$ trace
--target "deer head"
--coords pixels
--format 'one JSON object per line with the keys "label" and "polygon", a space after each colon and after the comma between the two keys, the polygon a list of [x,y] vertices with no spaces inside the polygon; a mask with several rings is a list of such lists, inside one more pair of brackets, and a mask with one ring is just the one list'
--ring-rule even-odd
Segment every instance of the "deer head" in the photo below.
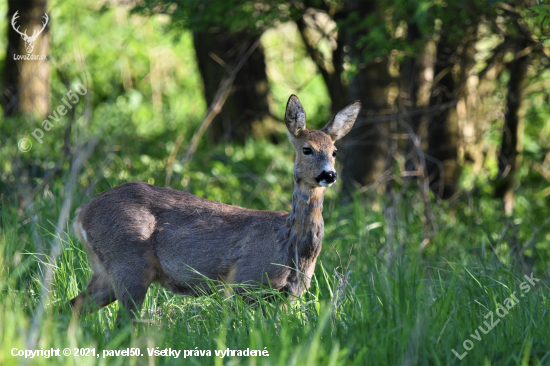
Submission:
{"label": "deer head", "polygon": [[288,131],[289,138],[296,152],[296,158],[294,170],[294,181],[305,188],[330,187],[336,180],[337,176],[334,167],[334,163],[337,152],[334,142],[346,135],[351,129],[361,108],[361,103],[357,101],[344,108],[320,130],[307,130],[306,125],[306,114],[299,100],[295,95],[291,95],[288,101],[285,116],[285,121]]}
{"label": "deer head", "polygon": [[45,22],[42,23],[43,27],[39,30],[34,30],[33,35],[29,37],[26,32],[27,30],[23,32],[19,31],[19,26],[16,27],[16,19],[19,18],[17,10],[12,18],[11,24],[14,30],[21,35],[22,38],[25,42],[25,46],[28,53],[32,52],[34,47],[34,43],[39,34],[43,31],[48,23],[49,19],[47,13],[44,14]]}

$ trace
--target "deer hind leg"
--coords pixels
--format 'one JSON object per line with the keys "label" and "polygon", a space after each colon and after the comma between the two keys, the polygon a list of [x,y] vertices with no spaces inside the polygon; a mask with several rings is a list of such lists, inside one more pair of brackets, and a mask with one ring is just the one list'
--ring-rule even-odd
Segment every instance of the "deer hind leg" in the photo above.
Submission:
{"label": "deer hind leg", "polygon": [[130,316],[137,316],[144,300],[149,286],[139,281],[139,277],[137,275],[135,278],[131,279],[129,274],[124,274],[124,279],[120,280],[116,280],[116,294],[120,304],[126,309]]}
{"label": "deer hind leg", "polygon": [[156,271],[153,264],[148,256],[126,256],[124,267],[119,264],[108,270],[113,277],[116,296],[120,304],[124,307],[131,317],[137,316],[144,300],[148,289],[155,278]]}
{"label": "deer hind leg", "polygon": [[83,228],[78,218],[75,224],[75,231],[80,241],[84,247],[88,249],[90,262],[94,272],[85,290],[80,293],[70,301],[70,305],[76,313],[80,315],[82,311],[89,313],[102,308],[117,300],[116,295],[109,276],[97,255],[90,248],[86,232]]}
{"label": "deer hind leg", "polygon": [[76,313],[80,315],[83,310],[86,313],[91,313],[108,305],[117,300],[116,294],[105,273],[99,272],[95,272],[92,277],[85,290],[80,293],[70,301],[71,306]]}

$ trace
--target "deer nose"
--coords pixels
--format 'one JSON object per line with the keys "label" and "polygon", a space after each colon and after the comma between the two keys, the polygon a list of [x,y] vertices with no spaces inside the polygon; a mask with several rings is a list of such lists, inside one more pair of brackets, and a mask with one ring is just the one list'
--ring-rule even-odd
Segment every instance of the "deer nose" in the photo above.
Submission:
{"label": "deer nose", "polygon": [[318,183],[324,182],[323,183],[331,184],[335,182],[337,178],[337,176],[336,172],[332,171],[323,171],[316,179]]}
{"label": "deer nose", "polygon": [[336,181],[337,177],[337,176],[336,172],[330,171],[332,172],[326,172],[325,174],[326,178],[324,179],[328,182],[326,183],[332,183]]}

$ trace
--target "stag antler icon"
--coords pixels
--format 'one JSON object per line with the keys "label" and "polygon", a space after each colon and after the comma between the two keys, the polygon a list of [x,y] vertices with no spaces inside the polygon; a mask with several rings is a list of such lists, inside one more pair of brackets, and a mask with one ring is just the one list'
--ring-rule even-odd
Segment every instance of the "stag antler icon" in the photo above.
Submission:
{"label": "stag antler icon", "polygon": [[25,46],[28,53],[32,52],[34,47],[34,43],[39,34],[43,31],[48,23],[49,18],[47,14],[44,14],[45,22],[42,23],[43,26],[41,30],[34,30],[33,34],[30,38],[26,33],[27,29],[23,32],[19,31],[19,26],[16,27],[16,19],[19,18],[17,10],[12,19],[11,24],[14,30],[22,36],[22,38],[25,42]]}

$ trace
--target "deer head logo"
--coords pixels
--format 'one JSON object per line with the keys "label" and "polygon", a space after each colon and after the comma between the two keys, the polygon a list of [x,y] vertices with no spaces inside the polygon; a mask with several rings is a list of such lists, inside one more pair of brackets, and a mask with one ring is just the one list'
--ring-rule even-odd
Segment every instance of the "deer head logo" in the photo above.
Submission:
{"label": "deer head logo", "polygon": [[19,18],[17,10],[12,19],[11,24],[14,30],[21,35],[22,38],[25,42],[25,46],[28,53],[32,53],[34,46],[35,41],[38,36],[45,28],[48,23],[49,18],[46,13],[44,14],[45,22],[42,23],[43,27],[39,30],[34,30],[33,35],[29,37],[26,33],[27,29],[23,32],[19,31],[19,26],[16,27],[16,19]]}

